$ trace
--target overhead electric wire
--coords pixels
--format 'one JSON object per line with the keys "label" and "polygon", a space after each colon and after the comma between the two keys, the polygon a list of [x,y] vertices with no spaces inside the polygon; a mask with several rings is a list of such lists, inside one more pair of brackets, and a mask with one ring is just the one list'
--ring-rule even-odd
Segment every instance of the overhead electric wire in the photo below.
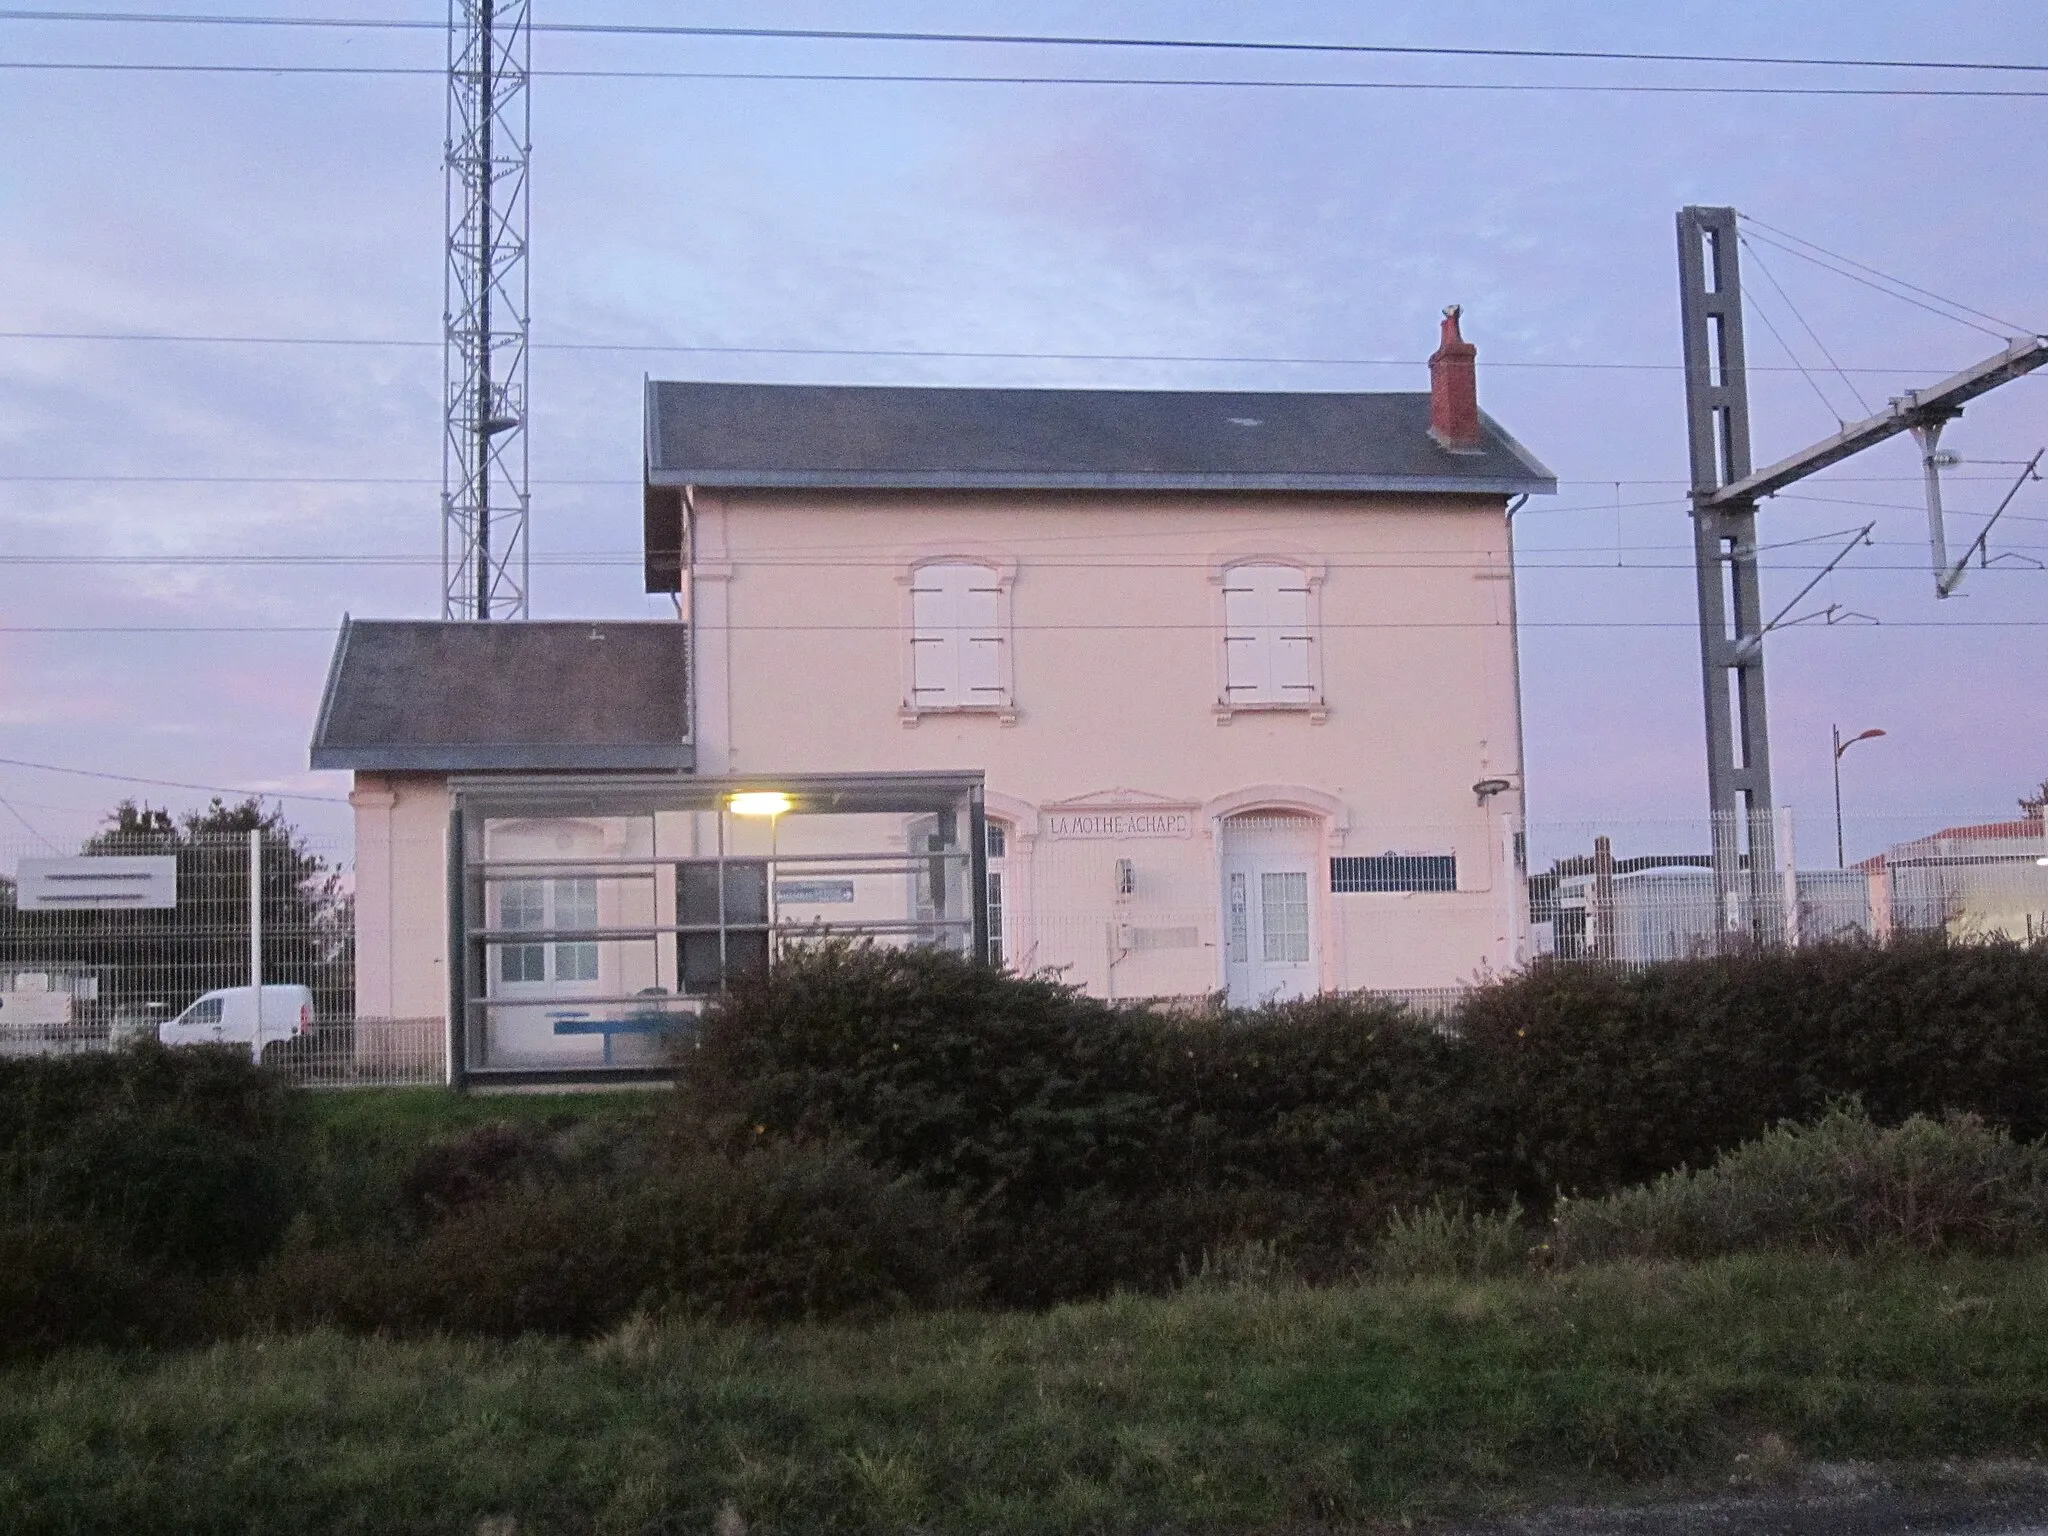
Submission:
{"label": "overhead electric wire", "polygon": [[[333,625],[143,625],[76,625],[60,626],[0,625],[0,633],[32,635],[152,635],[335,634]],[[1180,623],[1013,624],[1015,632],[1085,634],[1139,632],[1211,632],[1214,624],[1192,621]],[[1492,630],[1511,627],[1506,619],[1462,621],[1384,621],[1326,622],[1318,627],[1326,631]],[[763,624],[737,624],[722,627],[731,633],[901,633],[901,625],[886,623],[822,623],[793,621]],[[1665,629],[1697,631],[1697,620],[1523,620],[1512,626],[1525,629]],[[2048,628],[2048,619],[2034,620],[1884,621],[1885,627],[1994,630]],[[598,625],[636,620],[575,618],[561,621]]]}
{"label": "overhead electric wire", "polygon": [[[31,555],[0,557],[0,567],[37,567],[234,569],[265,568],[350,569],[431,569],[440,565],[437,556],[262,556],[191,557]],[[1206,571],[1215,563],[1209,560],[1038,559],[1031,560],[1032,569],[1132,572]],[[1329,569],[1382,572],[1505,572],[1507,566],[1484,560],[1333,560],[1322,562]],[[1514,568],[1520,571],[1596,571],[1616,569],[1610,561],[1558,560],[1546,556],[1608,551],[1604,546],[1544,546],[1526,550]],[[749,562],[754,568],[784,570],[897,569],[899,561],[843,559],[825,560],[768,559]],[[533,563],[553,568],[611,569],[640,567],[645,557],[636,552],[618,555],[533,557]],[[1688,554],[1680,545],[1628,544],[1623,550],[1631,555]],[[1693,570],[1693,561],[1675,559],[1669,563],[1637,560],[1622,568],[1637,570]],[[1922,570],[1922,561],[1892,565],[1861,565],[1864,570]],[[1771,550],[1813,544],[1830,535],[1758,546]],[[1924,548],[1922,541],[1883,540],[1873,547]],[[1790,562],[1773,562],[1768,570],[1791,572],[1814,568]],[[2030,550],[2042,546],[2014,546]]]}
{"label": "overhead electric wire", "polygon": [[[1830,366],[1841,379],[1866,416],[1871,415],[1871,408],[1815,329],[1761,257],[1761,253],[1747,235],[1739,232],[1739,239],[1754,263],[1817,347]],[[1819,386],[1801,365],[1801,370],[1819,393]],[[1829,402],[1830,413],[1836,415],[1839,424],[1847,425]],[[1788,344],[1785,350],[1798,361]],[[1781,337],[1781,345],[1786,345]]]}
{"label": "overhead electric wire", "polygon": [[[1468,93],[1515,93],[1827,98],[2043,99],[2048,90],[1959,87],[1898,87],[1440,81],[1320,80],[1231,77],[1017,74],[874,71],[537,69],[526,71],[529,79],[661,80],[805,83],[904,84],[958,84],[1145,88],[1154,87]],[[240,76],[445,77],[445,69],[408,66],[355,66],[0,60],[0,70],[102,73],[195,74]]]}
{"label": "overhead electric wire", "polygon": [[[1296,356],[1251,354],[1129,353],[710,344],[530,341],[530,352],[654,353],[931,360],[1174,363],[1294,366],[1425,368],[1427,358]],[[82,343],[167,343],[172,344],[391,348],[441,351],[443,341],[414,338],[287,336],[226,333],[0,330],[0,340]],[[1487,368],[1681,372],[1682,362],[1653,362],[1487,358]],[[1928,372],[1926,366],[1857,366],[1847,371],[1884,376]],[[1757,365],[1750,372],[1794,372],[1794,366]],[[2048,376],[2031,374],[2022,377],[2041,381]]]}
{"label": "overhead electric wire", "polygon": [[[1851,57],[1674,53],[1638,51],[1311,42],[1292,40],[1171,38],[1118,35],[944,32],[900,29],[860,29],[534,21],[527,24],[534,33],[636,37],[665,36],[711,39],[838,41],[970,45],[1152,49],[1580,61],[1735,64],[1761,66],[1950,70],[2048,73],[2048,64],[1990,61],[1888,59]],[[431,19],[113,12],[0,7],[0,20],[91,23],[381,30],[444,30],[444,22]]]}
{"label": "overhead electric wire", "polygon": [[1750,290],[1745,289],[1743,295],[1751,311],[1764,325],[1820,400],[1828,414],[1836,420],[1838,427],[1846,426],[1845,420],[1816,381]]}
{"label": "overhead electric wire", "polygon": [[2025,334],[2031,334],[2031,328],[1975,308],[1900,278],[1767,223],[1738,209],[1738,217],[1743,223],[1784,240],[1808,248],[1832,259],[1946,305]]}
{"label": "overhead electric wire", "polygon": [[349,800],[340,797],[273,790],[255,790],[244,788],[128,775],[99,770],[91,770],[0,756],[0,765],[61,774],[157,787],[171,787],[223,794],[245,795],[257,798],[290,799],[347,805]]}
{"label": "overhead electric wire", "polygon": [[[1763,235],[1752,234],[1749,238],[1931,314],[2002,341],[2009,341],[2013,335],[2040,335],[2034,328],[2015,325],[2003,332],[1937,306],[1911,293],[1903,293],[1859,273],[1844,268],[1796,247]],[[1938,301],[1954,309],[1966,308],[1943,299]]]}
{"label": "overhead electric wire", "polygon": [[[0,483],[208,485],[212,484],[293,485],[440,486],[438,477],[210,475],[184,474],[43,474],[0,471]],[[641,478],[605,477],[601,478],[534,478],[531,484],[558,487],[642,487]],[[1557,485],[1649,485],[1682,487],[1690,483],[1676,476],[1653,479],[1558,478]],[[1827,484],[1922,484],[1922,474],[1870,476],[1829,475]],[[1846,505],[1867,505],[1919,511],[1920,505],[1822,497],[1781,490],[1776,500],[1834,501]],[[1591,510],[1613,511],[1612,502],[1595,505],[1530,505],[1519,511],[1518,516]],[[1683,494],[1623,504],[1628,508],[1686,504]],[[1944,474],[1944,483],[1978,480],[2005,483],[2007,476]]]}
{"label": "overhead electric wire", "polygon": [[0,798],[0,807],[7,809],[17,822],[40,842],[54,853],[63,852],[58,844],[44,834],[30,822],[14,804],[5,798]]}

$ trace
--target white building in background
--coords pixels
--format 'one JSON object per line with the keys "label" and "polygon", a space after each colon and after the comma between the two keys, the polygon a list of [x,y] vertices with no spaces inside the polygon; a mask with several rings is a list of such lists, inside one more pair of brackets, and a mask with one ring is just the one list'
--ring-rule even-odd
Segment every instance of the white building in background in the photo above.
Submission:
{"label": "white building in background", "polygon": [[[456,775],[676,773],[771,784],[781,775],[978,773],[985,787],[988,942],[1001,960],[1121,997],[1227,992],[1240,1001],[1334,989],[1435,990],[1515,967],[1525,956],[1528,896],[1520,863],[1521,755],[1510,516],[1517,499],[1555,490],[1552,474],[1477,407],[1474,358],[1449,311],[1426,393],[1293,393],[649,384],[646,416],[645,589],[674,595],[676,622],[586,625],[354,625],[343,634],[315,738],[313,765],[355,770],[359,1014],[422,1017],[444,1008],[447,868],[436,852]],[[840,882],[776,877],[773,922],[826,922]],[[554,963],[524,955],[508,985],[573,994],[590,957],[566,950]],[[552,930],[588,895],[579,888],[525,900]]]}
{"label": "white building in background", "polygon": [[1960,938],[2008,938],[2027,942],[2048,936],[2048,831],[2040,814],[2025,819],[1949,827],[1893,846],[1855,866],[1867,882],[1878,932],[1943,931]]}

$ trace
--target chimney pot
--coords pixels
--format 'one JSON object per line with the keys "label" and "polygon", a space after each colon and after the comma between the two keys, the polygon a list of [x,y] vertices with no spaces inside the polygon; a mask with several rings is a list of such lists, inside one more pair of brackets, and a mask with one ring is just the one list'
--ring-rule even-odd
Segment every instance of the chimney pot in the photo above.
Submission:
{"label": "chimney pot", "polygon": [[1463,338],[1460,331],[1461,306],[1453,304],[1444,310],[1439,347],[1429,360],[1431,380],[1431,405],[1429,434],[1441,449],[1454,453],[1469,454],[1483,452],[1476,394],[1476,347]]}

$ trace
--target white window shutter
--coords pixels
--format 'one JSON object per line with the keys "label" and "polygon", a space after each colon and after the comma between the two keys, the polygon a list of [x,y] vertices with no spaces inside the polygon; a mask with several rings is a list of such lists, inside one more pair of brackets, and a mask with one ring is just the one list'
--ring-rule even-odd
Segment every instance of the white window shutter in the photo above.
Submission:
{"label": "white window shutter", "polygon": [[1003,695],[1000,615],[999,610],[1000,588],[996,573],[983,566],[955,567],[963,576],[959,607],[959,641],[964,692],[962,702],[982,704],[1000,703]]}
{"label": "white window shutter", "polygon": [[1226,702],[1239,703],[1313,702],[1316,697],[1310,616],[1310,589],[1306,574],[1293,566],[1243,565],[1227,571],[1225,581]]}
{"label": "white window shutter", "polygon": [[916,569],[913,579],[913,703],[924,708],[1007,703],[1000,578],[994,570],[974,564],[929,564]]}
{"label": "white window shutter", "polygon": [[1288,702],[1310,701],[1314,694],[1310,649],[1312,642],[1309,624],[1309,590],[1306,576],[1294,568],[1268,567],[1273,579],[1269,610],[1273,617],[1272,644],[1272,677],[1275,698]]}
{"label": "white window shutter", "polygon": [[912,589],[913,629],[912,637],[914,702],[919,705],[936,706],[955,703],[960,692],[960,670],[957,639],[959,598],[956,584],[948,579],[957,568],[930,564],[915,570]]}
{"label": "white window shutter", "polygon": [[1225,594],[1226,697],[1233,702],[1251,702],[1263,698],[1268,687],[1269,665],[1263,638],[1264,601],[1256,580],[1259,567],[1235,567],[1226,574]]}

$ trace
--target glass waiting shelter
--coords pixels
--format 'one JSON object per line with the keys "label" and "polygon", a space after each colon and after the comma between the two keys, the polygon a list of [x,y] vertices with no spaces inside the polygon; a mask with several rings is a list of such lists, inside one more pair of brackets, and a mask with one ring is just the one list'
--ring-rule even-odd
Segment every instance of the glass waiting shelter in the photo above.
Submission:
{"label": "glass waiting shelter", "polygon": [[450,833],[450,1060],[457,1085],[572,1083],[664,1077],[691,1043],[702,1011],[736,979],[771,966],[794,945],[829,937],[939,947],[986,960],[988,952],[986,839],[980,774],[904,773],[752,779],[575,776],[455,778]]}

